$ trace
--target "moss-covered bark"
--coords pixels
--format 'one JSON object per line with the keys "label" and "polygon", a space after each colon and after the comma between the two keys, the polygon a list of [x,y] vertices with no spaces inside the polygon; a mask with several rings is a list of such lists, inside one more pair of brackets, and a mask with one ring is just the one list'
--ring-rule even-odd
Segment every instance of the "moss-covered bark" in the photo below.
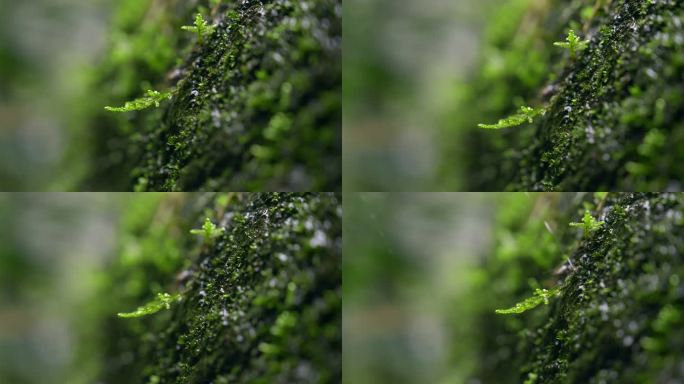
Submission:
{"label": "moss-covered bark", "polygon": [[[143,95],[145,88],[177,90],[171,102],[158,110],[148,110],[116,116],[104,111],[94,118],[96,131],[87,133],[94,149],[92,161],[94,165],[85,183],[91,189],[186,190],[339,190],[341,186],[341,0],[265,1],[186,1],[126,0],[117,5],[109,57],[101,66],[94,89],[107,94],[102,100],[103,105],[119,105]],[[191,25],[198,12],[218,28],[212,36],[200,42],[194,34],[181,30],[182,25]]]}
{"label": "moss-covered bark", "polygon": [[[477,122],[492,122],[517,110],[520,103],[546,107],[546,114],[530,125],[495,131],[472,131],[459,139],[468,144],[465,148],[471,189],[503,190],[680,190],[684,169],[684,127],[681,122],[684,111],[684,4],[678,0],[574,0],[569,2],[552,0],[509,1],[494,18],[481,72],[464,95],[466,102],[458,123],[474,127]],[[556,41],[563,41],[569,29],[574,29],[581,37],[589,40],[588,47],[573,57],[565,50],[552,44]]]}
{"label": "moss-covered bark", "polygon": [[[230,194],[226,195],[193,195],[193,200],[182,197],[164,200],[158,208],[145,214],[135,207],[124,221],[121,255],[116,264],[107,270],[107,284],[102,296],[107,298],[106,328],[102,343],[104,355],[102,381],[109,383],[134,382],[159,383],[333,383],[341,381],[341,202],[337,194]],[[116,318],[114,313],[131,310],[152,298],[159,291],[180,293],[183,299],[169,310],[135,319]],[[188,233],[189,226],[200,227],[207,216],[226,230],[212,242]]]}
{"label": "moss-covered bark", "polygon": [[[547,197],[547,205],[552,204],[562,212],[555,217],[557,242],[543,241],[550,237],[545,225],[530,224],[539,221],[540,204],[527,213],[523,210],[501,221],[498,251],[487,266],[491,279],[485,288],[504,308],[532,294],[531,285],[540,284],[547,287],[560,287],[560,296],[551,300],[550,305],[536,308],[519,315],[495,315],[492,307],[482,315],[484,341],[479,376],[484,382],[509,383],[670,383],[684,380],[681,364],[684,357],[684,259],[684,240],[680,235],[684,227],[684,197],[680,194],[610,194],[605,198],[586,198],[582,201],[557,196]],[[604,225],[588,234],[567,226],[567,222],[579,220],[586,208]],[[562,261],[565,254],[573,261],[564,274],[554,274],[554,269],[539,261]],[[549,252],[544,257],[536,258],[525,251],[526,240],[538,239],[542,253]],[[510,232],[515,240],[511,243]]]}

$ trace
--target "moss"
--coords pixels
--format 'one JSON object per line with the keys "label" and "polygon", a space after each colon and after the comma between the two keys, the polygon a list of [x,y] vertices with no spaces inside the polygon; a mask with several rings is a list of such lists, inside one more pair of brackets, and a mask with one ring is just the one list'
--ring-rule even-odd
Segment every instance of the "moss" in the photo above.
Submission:
{"label": "moss", "polygon": [[203,44],[204,39],[212,35],[215,31],[215,27],[208,24],[204,19],[201,13],[198,13],[195,19],[194,26],[184,26],[180,28],[186,31],[195,33],[197,37],[198,44]]}
{"label": "moss", "polygon": [[206,244],[212,244],[215,238],[220,236],[225,230],[224,228],[217,228],[215,224],[213,224],[209,218],[206,218],[204,223],[201,229],[192,229],[189,233],[196,235],[202,235]]}
{"label": "moss", "polygon": [[[158,250],[120,258],[107,272],[109,281],[102,296],[109,298],[109,313],[105,321],[104,358],[105,363],[101,379],[105,382],[220,383],[247,382],[259,383],[300,382],[333,383],[341,381],[341,202],[336,194],[264,194],[246,194],[194,195],[190,200],[181,195],[162,203],[149,219],[126,225],[124,255],[146,243],[159,245]],[[115,312],[129,309],[154,297],[157,292],[172,292],[182,295],[182,299],[167,310],[137,319],[118,319]],[[210,216],[224,230],[209,244],[188,232]],[[157,237],[153,228],[160,225],[166,229],[165,237],[173,239],[181,255],[170,263],[160,260],[166,239]]]}
{"label": "moss", "polygon": [[112,107],[108,106],[104,109],[111,112],[129,112],[133,111],[146,109],[152,107],[159,107],[161,102],[171,98],[173,93],[169,92],[162,93],[157,91],[151,90],[147,90],[144,96],[138,99],[128,102],[127,101],[123,107]]}
{"label": "moss", "polygon": [[575,59],[577,52],[586,49],[588,42],[580,39],[576,34],[574,30],[570,29],[566,38],[566,42],[554,42],[554,46],[556,46],[570,50],[569,51],[570,59]]}
{"label": "moss", "polygon": [[504,119],[499,120],[496,124],[478,124],[478,127],[488,129],[499,129],[511,127],[520,125],[526,122],[532,123],[534,118],[539,115],[543,115],[545,111],[543,108],[539,109],[535,109],[527,106],[522,106],[517,114],[511,116]]}
{"label": "moss", "polygon": [[[178,89],[171,103],[163,109],[118,116],[98,115],[93,118],[98,131],[86,133],[95,147],[92,156],[94,166],[84,183],[90,189],[153,190],[340,190],[341,183],[341,2],[337,0],[312,1],[172,1],[137,1],[121,1],[113,32],[111,52],[99,71],[95,88],[111,90],[102,106],[116,104],[139,97],[144,88]],[[199,15],[214,28],[211,34],[203,33],[201,39],[180,29]]]}
{"label": "moss", "polygon": [[139,307],[133,312],[118,313],[117,316],[124,318],[136,318],[145,316],[156,313],[163,309],[170,309],[172,303],[182,300],[182,296],[180,294],[176,294],[172,295],[167,293],[158,293],[157,298],[150,302],[144,305]]}
{"label": "moss", "polygon": [[560,287],[556,287],[550,290],[537,288],[534,293],[534,295],[517,304],[513,307],[506,309],[497,309],[495,312],[498,314],[502,314],[506,315],[511,314],[518,314],[523,313],[529,310],[533,309],[543,303],[543,304],[548,305],[550,301],[548,300],[556,296],[560,293]]}
{"label": "moss", "polygon": [[583,218],[581,222],[576,222],[570,223],[570,227],[577,227],[582,228],[585,237],[589,235],[593,232],[599,229],[603,224],[603,222],[596,220],[587,209],[584,214]]}
{"label": "moss", "polygon": [[[490,334],[482,345],[481,376],[488,382],[513,383],[527,380],[536,383],[578,382],[587,383],[638,383],[671,382],[681,379],[680,367],[684,343],[683,321],[684,297],[681,277],[684,272],[680,257],[684,251],[684,242],[679,235],[684,225],[684,196],[677,194],[609,194],[603,203],[586,198],[596,216],[606,223],[587,236],[560,224],[557,233],[560,246],[568,251],[573,264],[572,270],[565,276],[554,276],[551,269],[520,267],[527,265],[524,258],[507,260],[507,267],[521,272],[521,278],[513,281],[501,274],[501,263],[493,259],[488,270],[492,277],[503,279],[506,290],[498,289],[497,295],[511,295],[508,301],[517,298],[527,289],[529,279],[561,287],[559,296],[547,306],[513,317],[496,316],[491,310],[481,318]],[[579,215],[586,208],[568,196],[561,196],[557,202],[561,213],[555,218],[560,222],[566,222]],[[511,377],[510,372],[518,372],[517,377]]]}
{"label": "moss", "polygon": [[[498,54],[485,56],[484,69],[467,89],[463,110],[468,110],[462,122],[473,126],[483,118],[506,115],[523,103],[546,104],[547,112],[534,124],[513,131],[479,132],[474,129],[463,139],[467,144],[465,160],[470,166],[469,188],[483,190],[679,190],[684,172],[684,137],[681,119],[684,104],[681,79],[684,66],[683,12],[679,1],[614,0],[610,1],[578,0],[568,1],[529,1],[526,13],[517,19],[524,24],[509,26],[507,40],[493,39],[490,43]],[[562,39],[569,28],[588,40],[587,46],[570,59],[552,43]],[[530,52],[539,58],[534,65],[527,65],[530,59],[521,56]],[[538,73],[537,68],[545,68],[545,74]],[[453,162],[453,153],[446,160]]]}

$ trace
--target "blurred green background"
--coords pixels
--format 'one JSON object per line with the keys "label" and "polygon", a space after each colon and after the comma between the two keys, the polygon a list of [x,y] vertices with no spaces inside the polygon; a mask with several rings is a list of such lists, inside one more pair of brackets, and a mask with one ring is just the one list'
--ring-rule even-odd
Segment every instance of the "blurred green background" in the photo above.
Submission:
{"label": "blurred green background", "polygon": [[[163,215],[155,215],[159,204],[184,197],[180,194],[36,193],[0,193],[0,383],[93,383],[102,368],[104,352],[101,322],[103,318],[112,318],[117,309],[121,309],[115,297],[101,298],[102,293],[111,289],[115,277],[108,266],[124,256],[142,258],[142,254],[154,244],[154,257],[170,256],[158,241],[148,244],[134,237],[129,229],[138,222],[153,231],[163,219]],[[175,237],[163,230],[167,244]],[[119,286],[115,291],[126,292],[127,287]],[[132,256],[131,249],[137,250]]]}
{"label": "blurred green background", "polygon": [[517,141],[525,143],[526,138],[511,137],[510,131],[484,131],[476,127],[478,123],[494,121],[534,98],[537,92],[553,73],[551,69],[552,57],[559,52],[550,49],[547,40],[556,36],[546,35],[544,17],[553,6],[548,0],[427,0],[418,2],[407,0],[346,0],[344,4],[343,161],[344,189],[350,191],[479,191],[492,189],[493,178],[500,186],[501,158],[490,154],[504,154]]}
{"label": "blurred green background", "polygon": [[508,308],[538,288],[554,285],[550,271],[563,260],[563,250],[559,248],[560,225],[567,228],[567,217],[558,217],[564,208],[592,194],[463,193],[355,193],[345,195],[343,276],[344,280],[343,343],[344,383],[481,383],[516,382],[518,368],[506,364],[513,352],[508,347],[518,335],[522,322],[514,316],[505,318],[493,312],[498,308]]}
{"label": "blurred green background", "polygon": [[[399,0],[346,0],[344,4],[343,91],[343,143],[345,190],[374,191],[386,190],[415,191],[440,189],[446,187],[439,174],[440,160],[440,130],[450,127],[450,117],[455,111],[460,84],[474,68],[477,62],[484,33],[489,21],[487,14],[495,2],[488,0],[427,0],[423,1]],[[459,177],[459,164],[452,164],[450,177]]]}
{"label": "blurred green background", "polygon": [[26,1],[0,0],[0,191],[71,190],[84,165],[78,156],[80,147],[74,135],[85,123],[85,109],[84,100],[90,75],[94,70],[96,60],[103,52],[111,9],[115,2],[110,0],[36,0]]}

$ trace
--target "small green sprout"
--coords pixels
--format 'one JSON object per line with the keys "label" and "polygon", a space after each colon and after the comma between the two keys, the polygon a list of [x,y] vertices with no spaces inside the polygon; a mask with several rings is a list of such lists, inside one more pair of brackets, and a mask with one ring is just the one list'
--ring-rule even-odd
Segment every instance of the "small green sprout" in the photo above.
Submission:
{"label": "small green sprout", "polygon": [[194,26],[185,26],[181,27],[182,30],[191,32],[197,34],[198,43],[202,45],[204,37],[210,37],[215,31],[216,27],[209,25],[200,13],[198,13],[195,19]]}
{"label": "small green sprout", "polygon": [[166,100],[171,99],[173,92],[160,92],[152,90],[148,90],[144,96],[135,100],[128,102],[127,101],[123,107],[111,107],[109,106],[105,107],[106,110],[112,112],[126,112],[139,110],[143,110],[153,106],[158,107],[160,106],[160,102]]}
{"label": "small green sprout", "polygon": [[534,384],[537,382],[538,376],[536,373],[530,372],[527,378],[523,384]]}
{"label": "small green sprout", "polygon": [[223,228],[219,228],[208,218],[206,218],[204,223],[201,229],[193,229],[189,232],[194,235],[200,235],[204,236],[205,242],[209,244],[217,237],[221,235],[226,230]]}
{"label": "small green sprout", "polygon": [[488,129],[498,129],[511,127],[520,125],[526,122],[532,123],[534,118],[539,115],[543,115],[546,111],[545,108],[534,108],[525,106],[521,106],[520,112],[503,119],[501,119],[495,124],[478,124],[478,127]]}
{"label": "small green sprout", "polygon": [[591,214],[588,210],[585,210],[584,216],[581,222],[570,223],[569,225],[572,227],[579,227],[583,228],[585,238],[588,234],[597,230],[603,226],[604,222],[596,220]]}
{"label": "small green sprout", "polygon": [[521,302],[517,303],[514,307],[506,309],[497,309],[495,312],[498,314],[519,314],[527,311],[534,308],[543,303],[548,306],[549,302],[549,299],[559,295],[560,293],[560,289],[561,288],[557,287],[550,290],[544,289],[539,289],[539,288],[535,290],[534,296],[528,298]]}
{"label": "small green sprout", "polygon": [[566,38],[566,42],[554,42],[553,46],[563,47],[561,48],[569,49],[571,59],[575,59],[576,52],[584,50],[588,46],[588,41],[580,39],[575,33],[573,29],[570,29]]}
{"label": "small green sprout", "polygon": [[134,312],[124,313],[118,313],[118,317],[125,318],[137,318],[156,313],[163,309],[170,309],[172,303],[183,300],[180,294],[157,293],[157,298],[150,302],[142,306],[137,308]]}

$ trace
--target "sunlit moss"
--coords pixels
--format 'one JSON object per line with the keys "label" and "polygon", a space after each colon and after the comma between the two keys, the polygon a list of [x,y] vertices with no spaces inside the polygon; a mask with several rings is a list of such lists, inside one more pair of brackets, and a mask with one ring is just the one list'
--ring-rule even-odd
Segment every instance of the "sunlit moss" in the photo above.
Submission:
{"label": "sunlit moss", "polygon": [[[524,257],[511,258],[502,263],[495,260],[486,265],[489,286],[496,287],[496,302],[515,301],[529,290],[530,281],[542,281],[562,287],[553,300],[548,297],[555,288],[542,289],[506,312],[517,313],[525,311],[525,316],[495,316],[491,310],[482,314],[479,322],[488,329],[481,339],[482,355],[479,378],[487,381],[505,383],[533,382],[538,383],[569,382],[652,382],[677,377],[676,368],[682,354],[684,309],[676,292],[681,291],[684,271],[680,256],[684,250],[684,240],[674,235],[684,228],[684,198],[678,194],[621,194],[609,193],[577,199],[575,194],[562,197],[557,221],[562,223],[582,212],[588,204],[594,207],[596,216],[606,218],[600,223],[589,218],[580,226],[596,230],[590,238],[577,236],[573,229],[565,224],[557,226],[555,232],[560,246],[571,251],[574,266],[567,275],[559,276],[551,269],[533,269]],[[544,303],[548,299],[548,310],[526,311],[533,305]],[[521,221],[534,220],[522,210],[518,212]],[[525,230],[512,230],[512,236],[528,236]],[[515,270],[516,274],[501,274],[505,268]],[[503,360],[492,356],[510,356]],[[508,292],[508,299],[502,298]]]}
{"label": "sunlit moss", "polygon": [[193,229],[189,232],[194,235],[203,235],[205,243],[209,244],[213,242],[215,238],[221,235],[225,232],[225,228],[219,228],[208,218],[206,218],[202,227],[202,229]]}
{"label": "sunlit moss", "polygon": [[[628,190],[632,191],[679,190],[684,173],[684,152],[678,150],[684,142],[684,126],[678,118],[683,107],[680,95],[684,56],[684,41],[677,37],[684,33],[677,3],[630,0],[595,1],[579,0],[570,4],[556,0],[542,2],[511,2],[523,7],[522,16],[505,7],[497,7],[495,19],[509,17],[509,22],[497,23],[496,32],[483,47],[482,65],[468,84],[458,87],[465,95],[456,113],[455,124],[472,126],[486,118],[510,115],[514,101],[547,106],[544,118],[514,130],[501,130],[495,133],[473,130],[458,139],[445,159],[445,167],[458,163],[467,166],[467,188],[474,190]],[[531,76],[538,70],[527,62],[532,56],[540,58],[545,67],[540,76]],[[554,47],[554,42],[571,52],[567,53]],[[523,81],[525,72],[535,81]]]}
{"label": "sunlit moss", "polygon": [[573,222],[569,224],[572,227],[577,227],[582,228],[585,237],[591,233],[601,228],[604,224],[604,222],[599,221],[594,218],[588,210],[586,210],[583,217],[582,222]]}
{"label": "sunlit moss", "polygon": [[198,44],[202,44],[204,40],[212,35],[217,27],[208,24],[204,18],[201,13],[197,13],[195,19],[194,26],[185,26],[181,27],[182,30],[192,32],[197,35]]}
{"label": "sunlit moss", "polygon": [[172,92],[160,92],[152,90],[148,90],[143,97],[134,100],[126,103],[123,107],[105,107],[106,110],[112,112],[125,112],[141,110],[146,109],[152,107],[159,107],[162,101],[171,99],[172,95]]}
{"label": "sunlit moss", "polygon": [[[127,15],[113,26],[110,54],[99,68],[94,87],[104,99],[102,105],[112,104],[112,100],[130,100],[139,96],[140,89],[175,89],[173,101],[134,116],[105,114],[93,117],[98,129],[87,133],[92,145],[92,165],[90,175],[84,183],[97,188],[146,191],[225,190],[339,190],[341,186],[341,25],[342,9],[341,0],[257,2],[214,1],[197,3],[173,0],[169,2],[121,3]],[[156,106],[156,100],[146,99],[119,110]],[[183,30],[196,33],[198,44],[194,44],[194,38]],[[195,26],[181,27],[195,17]]]}
{"label": "sunlit moss", "polygon": [[171,308],[171,304],[182,299],[181,295],[177,294],[159,293],[156,299],[141,306],[132,312],[118,313],[117,316],[123,318],[136,318],[145,316],[156,313],[163,309],[167,309],[167,310]]}
{"label": "sunlit moss", "polygon": [[587,45],[588,45],[588,41],[582,40],[576,35],[574,30],[570,29],[566,38],[566,42],[554,42],[554,46],[556,46],[567,49],[569,50],[571,60],[575,58],[577,52],[586,49]]}
{"label": "sunlit moss", "polygon": [[521,106],[520,111],[515,114],[500,120],[495,124],[478,124],[478,127],[488,129],[498,129],[511,127],[520,125],[526,122],[532,123],[534,118],[539,115],[543,115],[546,109],[542,108],[534,108],[525,106]]}
{"label": "sunlit moss", "polygon": [[533,296],[530,297],[521,302],[518,303],[513,307],[506,309],[497,309],[495,312],[498,314],[519,314],[535,308],[541,304],[549,305],[549,299],[550,299],[560,294],[560,288],[557,287],[550,290],[544,289],[536,289]]}
{"label": "sunlit moss", "polygon": [[[189,201],[182,195],[170,194],[156,206],[133,207],[143,219],[125,221],[126,252],[134,252],[138,244],[144,244],[145,253],[126,257],[136,262],[124,262],[120,259],[107,270],[108,286],[101,294],[108,298],[108,318],[104,320],[104,366],[102,380],[108,382],[289,382],[332,383],[341,382],[341,202],[339,194],[319,194],[259,193],[197,194]],[[154,296],[150,293],[167,291],[179,294],[155,300],[124,316],[140,317],[139,321],[111,320],[111,306],[129,308]],[[174,240],[182,261],[171,264],[176,268],[163,270],[145,260],[165,260],[163,254],[168,252],[165,236]],[[198,243],[194,235],[206,236],[214,240],[211,248]],[[146,229],[146,225],[166,228],[163,236]],[[205,226],[190,234],[191,227],[204,220]],[[206,217],[217,217],[222,226],[218,228]]]}

